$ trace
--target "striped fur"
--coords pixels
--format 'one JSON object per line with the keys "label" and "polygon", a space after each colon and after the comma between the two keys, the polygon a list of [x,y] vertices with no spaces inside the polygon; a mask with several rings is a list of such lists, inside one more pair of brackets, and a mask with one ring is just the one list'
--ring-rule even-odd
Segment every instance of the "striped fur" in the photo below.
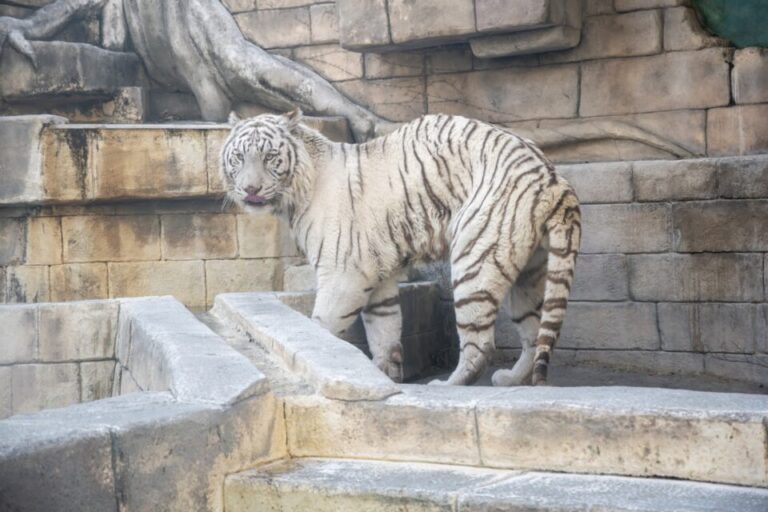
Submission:
{"label": "striped fur", "polygon": [[522,355],[513,368],[499,370],[493,374],[494,385],[542,384],[546,381],[548,363],[563,321],[581,235],[579,203],[575,193],[533,143],[501,128],[467,118],[432,114],[406,124],[392,133],[363,144],[336,144],[301,124],[297,113],[283,116],[265,115],[236,123],[222,151],[222,171],[230,198],[249,210],[246,190],[258,191],[275,212],[287,218],[298,245],[316,270],[319,290],[312,318],[333,332],[343,332],[361,313],[375,363],[394,380],[402,377],[401,316],[396,275],[411,263],[448,257],[451,264],[457,324],[461,343],[460,363],[447,381],[452,384],[472,383],[485,368],[494,349],[494,325],[500,307],[508,307],[523,340]]}

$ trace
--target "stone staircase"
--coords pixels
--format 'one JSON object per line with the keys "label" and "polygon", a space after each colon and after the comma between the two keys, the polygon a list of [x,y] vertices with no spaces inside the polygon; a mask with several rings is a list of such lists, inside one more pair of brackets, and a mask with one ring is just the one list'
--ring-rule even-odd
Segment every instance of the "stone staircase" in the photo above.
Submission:
{"label": "stone staircase", "polygon": [[268,510],[288,512],[365,512],[369,511],[522,512],[544,511],[573,512],[591,511],[630,512],[717,512],[729,510],[744,512],[763,512],[768,504],[768,490],[660,479],[513,471],[438,464],[406,463],[343,459],[307,459],[282,461],[228,477],[225,486],[225,507],[228,512],[254,512]]}

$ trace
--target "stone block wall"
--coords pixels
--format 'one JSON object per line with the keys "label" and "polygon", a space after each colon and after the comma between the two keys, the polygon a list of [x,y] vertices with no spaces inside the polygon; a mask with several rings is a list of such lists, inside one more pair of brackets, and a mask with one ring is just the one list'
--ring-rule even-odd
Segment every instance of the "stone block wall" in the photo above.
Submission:
{"label": "stone block wall", "polygon": [[[765,137],[768,101],[762,85],[768,72],[768,54],[758,49],[735,50],[726,46],[725,42],[704,32],[687,0],[622,1],[584,0],[581,42],[572,49],[511,58],[485,59],[474,56],[466,43],[407,51],[407,44],[389,46],[386,53],[354,52],[342,47],[344,32],[357,28],[361,34],[375,39],[376,32],[364,27],[376,22],[375,15],[351,27],[339,27],[340,5],[324,0],[277,0],[257,2],[226,1],[245,35],[253,41],[308,65],[337,86],[344,94],[393,120],[406,121],[422,114],[439,112],[466,115],[520,129],[556,128],[573,122],[625,121],[674,142],[694,154],[718,156],[767,152],[768,141]],[[605,161],[669,157],[664,152],[632,142],[619,140],[567,146],[551,155],[558,161]],[[420,16],[383,17],[379,23],[390,24],[393,38],[397,32],[415,33],[444,19],[453,23],[460,18],[455,3],[440,3],[440,15],[426,23]],[[362,10],[385,2],[347,2]],[[405,9],[406,2],[390,2],[389,9]],[[446,25],[445,30],[459,32],[464,29]],[[391,36],[385,29],[382,41]]]}
{"label": "stone block wall", "polygon": [[56,304],[0,306],[0,323],[3,327],[0,333],[0,418],[104,398],[112,395],[112,382],[115,366],[115,343],[118,324],[118,304],[114,301]]}

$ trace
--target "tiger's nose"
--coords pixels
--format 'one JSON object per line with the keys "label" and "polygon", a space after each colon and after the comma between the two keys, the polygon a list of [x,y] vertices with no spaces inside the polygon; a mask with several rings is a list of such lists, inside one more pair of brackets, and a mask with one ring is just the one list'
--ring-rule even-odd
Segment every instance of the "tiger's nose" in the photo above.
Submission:
{"label": "tiger's nose", "polygon": [[249,185],[245,188],[245,192],[249,195],[257,195],[261,187],[259,187],[257,188]]}

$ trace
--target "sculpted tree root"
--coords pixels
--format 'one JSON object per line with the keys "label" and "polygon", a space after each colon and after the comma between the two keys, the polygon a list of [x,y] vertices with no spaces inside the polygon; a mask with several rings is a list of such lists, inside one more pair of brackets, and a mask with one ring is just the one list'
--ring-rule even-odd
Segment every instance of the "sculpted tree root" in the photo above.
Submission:
{"label": "sculpted tree root", "polygon": [[[107,49],[123,49],[128,39],[155,81],[173,90],[191,91],[199,104],[203,119],[209,121],[225,121],[233,106],[240,102],[257,103],[274,110],[287,111],[297,106],[313,115],[343,116],[348,119],[353,134],[358,142],[389,131],[396,126],[350,100],[315,72],[284,57],[273,55],[245,39],[231,14],[219,0],[57,0],[24,19],[0,17],[0,53],[6,42],[37,65],[33,48],[28,41],[49,38],[74,19],[101,12],[103,40]],[[621,139],[636,141],[680,157],[691,156],[690,152],[651,133],[625,123],[605,121],[601,122],[579,122],[554,129],[525,130],[525,134],[545,148],[587,141]]]}

